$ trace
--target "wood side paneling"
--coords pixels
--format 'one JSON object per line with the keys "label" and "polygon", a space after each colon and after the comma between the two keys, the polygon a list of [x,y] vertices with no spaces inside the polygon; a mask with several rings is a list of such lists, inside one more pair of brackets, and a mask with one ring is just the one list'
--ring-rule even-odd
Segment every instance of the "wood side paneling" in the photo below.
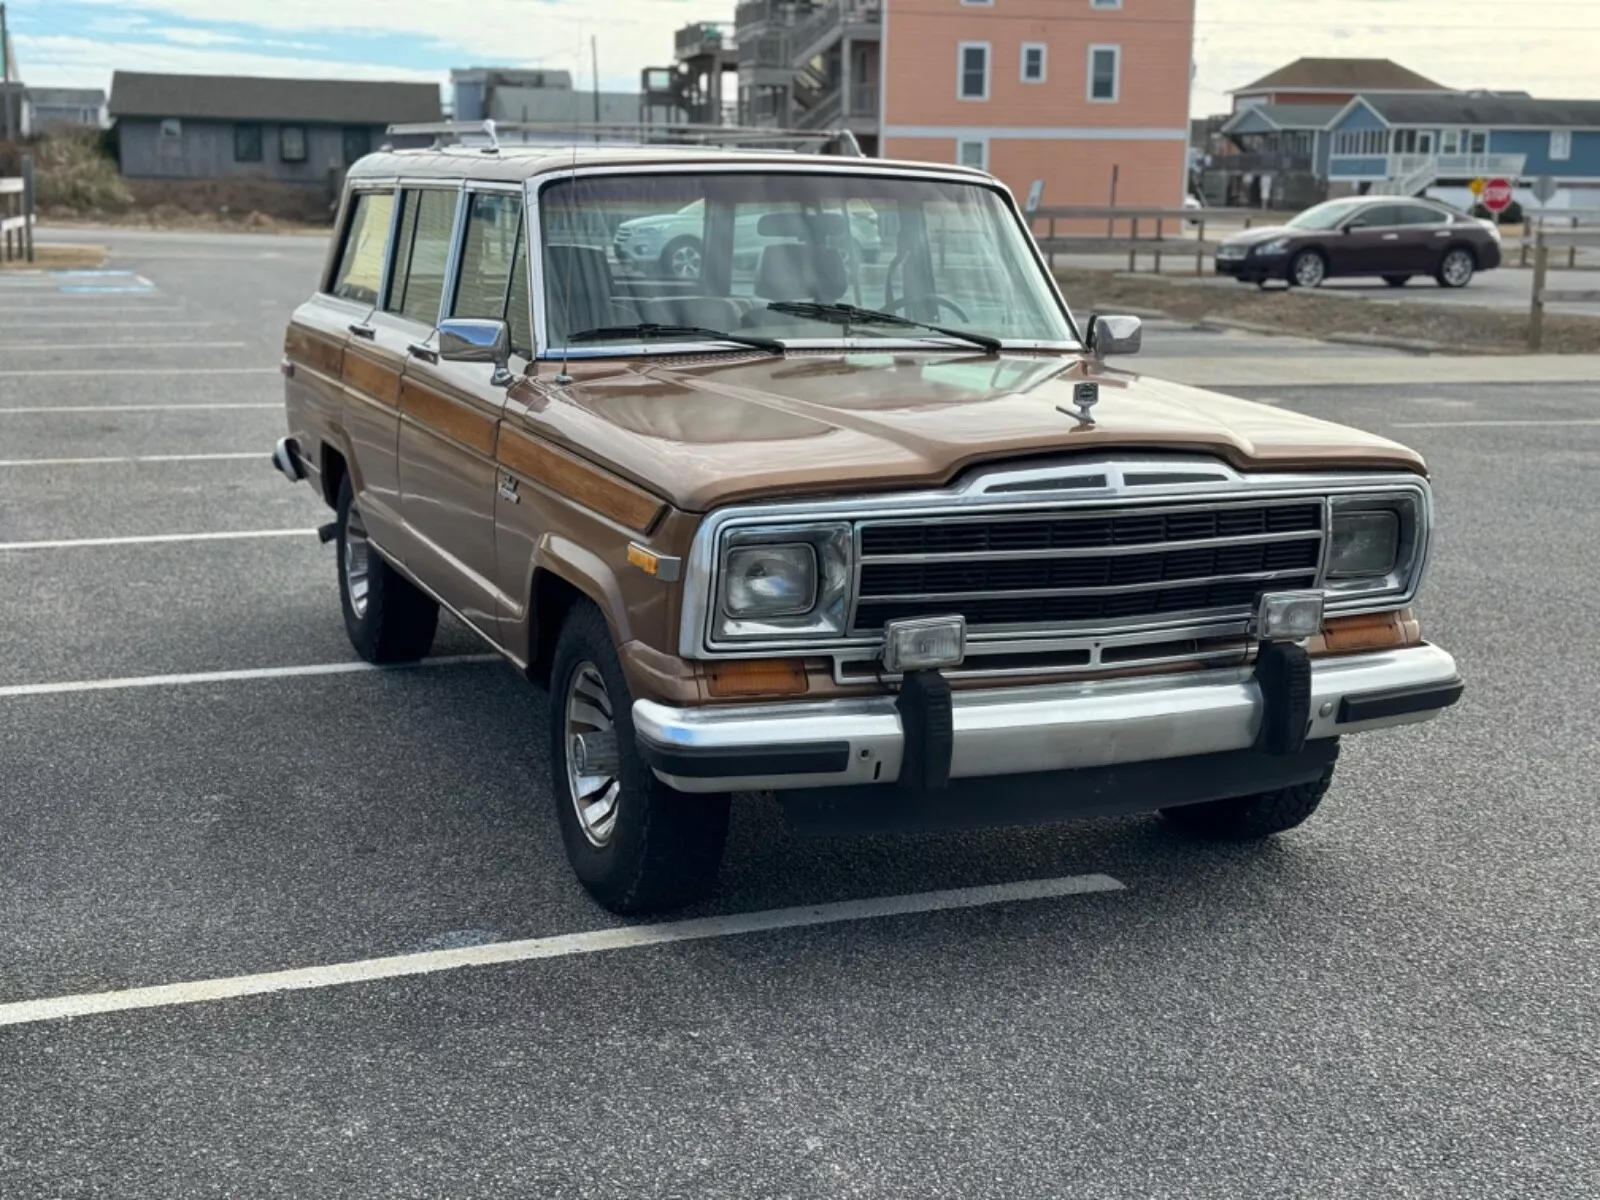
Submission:
{"label": "wood side paneling", "polygon": [[506,468],[567,497],[634,530],[645,531],[652,526],[666,505],[659,498],[620,480],[574,456],[508,427],[501,434],[498,459]]}
{"label": "wood side paneling", "polygon": [[488,456],[494,454],[496,418],[453,401],[437,391],[406,378],[401,385],[401,410],[430,430]]}
{"label": "wood side paneling", "polygon": [[344,356],[343,378],[350,387],[390,407],[398,408],[400,375],[399,370],[352,351],[347,351]]}
{"label": "wood side paneling", "polygon": [[341,374],[343,357],[342,342],[326,338],[302,326],[290,325],[285,338],[285,354],[293,362],[323,374],[337,378]]}

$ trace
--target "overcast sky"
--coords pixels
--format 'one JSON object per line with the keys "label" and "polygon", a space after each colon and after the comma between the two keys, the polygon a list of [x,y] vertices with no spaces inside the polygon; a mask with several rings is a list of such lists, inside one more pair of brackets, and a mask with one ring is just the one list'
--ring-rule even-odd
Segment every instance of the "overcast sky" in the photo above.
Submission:
{"label": "overcast sky", "polygon": [[[106,86],[113,68],[159,71],[444,80],[451,67],[483,64],[548,66],[572,69],[581,87],[590,85],[590,36],[598,38],[602,85],[609,90],[636,90],[640,68],[671,63],[673,30],[689,21],[731,19],[735,0],[334,0],[8,0],[7,8],[22,78],[33,85]],[[1600,0],[1198,0],[1193,116],[1226,109],[1225,93],[1301,55],[1392,58],[1448,86],[1530,90],[1538,95],[1600,98]]]}

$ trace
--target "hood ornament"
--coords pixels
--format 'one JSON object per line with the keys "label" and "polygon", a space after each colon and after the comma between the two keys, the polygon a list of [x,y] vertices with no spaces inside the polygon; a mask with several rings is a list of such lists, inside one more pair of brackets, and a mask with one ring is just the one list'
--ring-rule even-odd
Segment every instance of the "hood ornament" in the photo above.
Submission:
{"label": "hood ornament", "polygon": [[1099,402],[1099,387],[1096,382],[1077,383],[1074,388],[1074,396],[1075,410],[1057,405],[1057,411],[1076,417],[1080,423],[1090,425],[1095,424],[1091,409]]}

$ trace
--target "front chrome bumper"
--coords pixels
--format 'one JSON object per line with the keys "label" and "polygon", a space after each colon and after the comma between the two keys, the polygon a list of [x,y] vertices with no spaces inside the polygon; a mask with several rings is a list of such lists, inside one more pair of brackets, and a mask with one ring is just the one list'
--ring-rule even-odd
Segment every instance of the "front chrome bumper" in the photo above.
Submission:
{"label": "front chrome bumper", "polygon": [[[1266,706],[1261,686],[1249,667],[1187,674],[953,693],[950,777],[956,779],[1076,770],[1243,751],[1257,746]],[[907,739],[894,696],[725,707],[675,708],[647,700],[635,701],[632,717],[642,754],[665,784],[687,792],[776,791],[896,783],[900,779]],[[1423,646],[1311,661],[1309,741],[1425,720],[1456,701],[1463,689],[1452,656],[1436,646]]]}

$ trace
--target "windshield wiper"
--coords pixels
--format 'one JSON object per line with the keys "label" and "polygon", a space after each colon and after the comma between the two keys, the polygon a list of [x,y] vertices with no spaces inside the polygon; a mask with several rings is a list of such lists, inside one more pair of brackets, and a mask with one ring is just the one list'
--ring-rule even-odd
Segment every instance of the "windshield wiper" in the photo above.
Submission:
{"label": "windshield wiper", "polygon": [[785,314],[845,324],[875,324],[917,328],[966,341],[994,354],[1002,349],[1002,340],[984,334],[951,328],[911,319],[894,313],[857,307],[850,304],[791,301],[776,301],[768,304],[767,309]]}
{"label": "windshield wiper", "polygon": [[645,322],[637,324],[600,327],[581,331],[570,335],[567,340],[572,343],[596,341],[633,336],[645,338],[693,336],[725,341],[780,355],[785,353],[784,343],[778,339],[737,334],[706,327]]}

